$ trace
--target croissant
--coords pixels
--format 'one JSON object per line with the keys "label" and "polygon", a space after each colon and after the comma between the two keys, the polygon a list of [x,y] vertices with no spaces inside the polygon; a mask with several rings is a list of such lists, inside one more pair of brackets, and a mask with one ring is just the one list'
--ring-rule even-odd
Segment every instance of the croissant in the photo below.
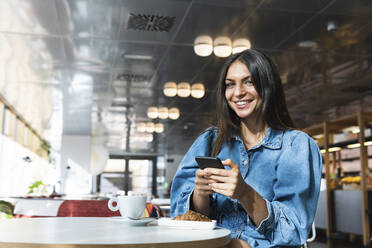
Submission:
{"label": "croissant", "polygon": [[179,220],[194,221],[198,221],[211,222],[212,220],[206,216],[197,212],[190,210],[189,210],[184,214],[180,215],[173,218],[173,220]]}

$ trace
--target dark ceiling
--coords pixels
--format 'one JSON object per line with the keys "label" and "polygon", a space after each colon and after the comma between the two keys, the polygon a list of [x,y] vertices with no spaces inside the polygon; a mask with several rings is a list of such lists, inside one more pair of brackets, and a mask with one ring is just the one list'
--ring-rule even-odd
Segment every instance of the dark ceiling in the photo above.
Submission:
{"label": "dark ceiling", "polygon": [[[39,115],[42,122],[34,124],[44,138],[53,139],[42,130],[59,128],[64,135],[83,135],[104,136],[103,143],[112,153],[153,153],[158,154],[183,153],[194,137],[210,124],[214,115],[214,104],[213,97],[215,86],[223,59],[215,56],[199,57],[193,51],[193,41],[198,35],[221,36],[250,39],[253,48],[262,50],[273,57],[279,69],[284,85],[290,112],[297,126],[301,128],[329,119],[371,107],[372,83],[371,61],[372,57],[372,1],[366,0],[270,0],[68,0],[3,0],[0,4],[0,49],[11,48],[15,51],[1,58],[2,70],[6,71],[15,64],[27,66],[32,73],[32,80],[27,76],[18,76],[14,79],[6,75],[0,78],[0,91],[4,98],[22,113],[22,106],[41,107],[36,104],[49,106],[47,113],[41,111]],[[154,142],[134,142],[138,122],[150,121],[145,113],[150,106],[179,107],[181,115],[178,120],[156,120],[165,124],[165,133],[154,135]],[[162,88],[166,81],[204,82],[207,94],[201,99],[175,97],[169,98],[163,95]],[[40,89],[50,95],[45,101],[24,101],[21,93],[13,94],[26,85]],[[145,22],[135,22],[131,18],[141,16],[149,19],[152,15],[163,20],[163,25],[156,26]],[[17,52],[22,55],[24,47],[28,47],[28,56],[11,57]],[[303,41],[313,41],[314,47],[300,47]],[[128,119],[131,123],[128,137]],[[32,123],[33,116],[25,119]]]}

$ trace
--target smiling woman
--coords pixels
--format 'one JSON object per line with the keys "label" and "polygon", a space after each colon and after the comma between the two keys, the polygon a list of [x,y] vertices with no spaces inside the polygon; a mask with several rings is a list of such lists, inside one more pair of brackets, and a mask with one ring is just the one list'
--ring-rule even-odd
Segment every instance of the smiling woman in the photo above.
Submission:
{"label": "smiling woman", "polygon": [[[171,215],[175,216],[183,214],[190,209],[217,220],[217,225],[231,230],[232,242],[226,247],[262,247],[299,246],[305,243],[314,217],[318,199],[322,164],[319,149],[315,142],[305,133],[295,130],[287,109],[280,77],[275,66],[269,57],[257,50],[246,50],[228,58],[222,70],[217,90],[217,126],[208,129],[198,137],[181,162],[173,181],[171,193]],[[226,169],[209,168],[199,169],[195,161],[195,156],[215,156],[219,158]]]}

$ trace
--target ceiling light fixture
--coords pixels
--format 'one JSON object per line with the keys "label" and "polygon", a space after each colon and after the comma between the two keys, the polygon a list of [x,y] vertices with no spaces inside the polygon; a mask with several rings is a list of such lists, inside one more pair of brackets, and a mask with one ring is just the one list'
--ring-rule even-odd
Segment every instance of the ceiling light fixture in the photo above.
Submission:
{"label": "ceiling light fixture", "polygon": [[163,91],[164,95],[168,97],[173,97],[177,95],[177,86],[176,82],[168,82],[164,84]]}
{"label": "ceiling light fixture", "polygon": [[174,107],[172,108],[170,108],[168,112],[169,116],[170,119],[175,120],[179,118],[180,116],[180,112],[178,108]]}
{"label": "ceiling light fixture", "polygon": [[124,57],[126,59],[130,59],[145,60],[151,60],[154,58],[151,56],[145,55],[129,54],[125,54]]}
{"label": "ceiling light fixture", "polygon": [[182,82],[178,84],[177,89],[177,95],[184,98],[190,96],[191,91],[191,87],[189,83],[187,82]]}
{"label": "ceiling light fixture", "polygon": [[234,54],[239,53],[243,51],[251,48],[251,44],[249,40],[244,38],[238,38],[240,39],[235,39],[232,44],[232,54]]}
{"label": "ceiling light fixture", "polygon": [[155,126],[155,132],[158,133],[162,133],[164,130],[164,125],[161,123],[156,123]]}
{"label": "ceiling light fixture", "polygon": [[231,55],[232,50],[231,43],[231,39],[225,36],[219,36],[221,37],[217,37],[214,41],[214,46],[213,50],[214,54],[218,57],[227,57],[230,55]]}
{"label": "ceiling light fixture", "polygon": [[[360,147],[360,143],[356,143],[352,144],[345,146],[350,149],[352,148],[356,148]],[[370,146],[372,145],[372,141],[366,141],[365,143],[364,141],[364,146]]]}
{"label": "ceiling light fixture", "polygon": [[[332,147],[328,149],[328,152],[333,152],[342,150],[341,149],[341,147]],[[320,151],[323,155],[325,153],[325,149],[321,149]]]}
{"label": "ceiling light fixture", "polygon": [[145,132],[146,130],[146,123],[142,122],[138,124],[137,127],[137,131],[140,132]]}
{"label": "ceiling light fixture", "polygon": [[158,112],[158,117],[161,119],[167,119],[168,117],[168,108],[166,107],[159,107]]}
{"label": "ceiling light fixture", "polygon": [[149,107],[147,111],[147,115],[150,119],[154,119],[158,117],[158,108],[153,106],[151,107]]}
{"label": "ceiling light fixture", "polygon": [[191,86],[191,96],[198,99],[203,97],[205,94],[205,88],[203,84],[201,83],[196,83]]}
{"label": "ceiling light fixture", "polygon": [[204,36],[199,36],[195,39],[194,44],[194,50],[195,54],[196,54],[203,57],[209,56],[213,51],[213,41],[211,37],[210,36],[202,35]]}
{"label": "ceiling light fixture", "polygon": [[146,123],[146,132],[151,133],[155,131],[155,127],[154,123],[150,122]]}

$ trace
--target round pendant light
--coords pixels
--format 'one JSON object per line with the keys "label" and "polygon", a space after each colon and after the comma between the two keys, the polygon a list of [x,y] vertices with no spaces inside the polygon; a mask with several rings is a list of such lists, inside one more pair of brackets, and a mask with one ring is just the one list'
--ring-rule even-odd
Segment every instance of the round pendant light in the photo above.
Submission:
{"label": "round pendant light", "polygon": [[191,86],[191,96],[198,99],[203,97],[205,94],[205,88],[203,84],[201,83],[196,83]]}
{"label": "round pendant light", "polygon": [[164,125],[161,123],[156,123],[155,126],[155,132],[158,133],[162,133],[164,130]]}
{"label": "round pendant light", "polygon": [[190,96],[191,91],[191,87],[189,83],[187,82],[182,82],[178,84],[177,89],[177,95],[184,98]]}
{"label": "round pendant light", "polygon": [[232,53],[234,54],[239,53],[243,51],[251,48],[251,44],[249,40],[244,38],[240,38],[233,41],[232,46]]}
{"label": "round pendant light", "polygon": [[221,37],[217,37],[214,41],[214,46],[213,51],[216,56],[221,57],[227,57],[230,55],[231,55],[232,48],[231,46],[231,42],[230,38],[223,36],[219,36]]}
{"label": "round pendant light", "polygon": [[174,82],[168,82],[164,84],[163,91],[164,95],[168,97],[173,97],[177,95],[177,84]]}
{"label": "round pendant light", "polygon": [[199,36],[195,39],[194,44],[194,52],[198,55],[204,57],[209,56],[213,51],[213,41],[211,37],[203,35],[204,36]]}
{"label": "round pendant light", "polygon": [[168,108],[166,107],[159,107],[158,113],[158,117],[161,119],[167,119],[168,117]]}
{"label": "round pendant light", "polygon": [[154,132],[155,128],[155,127],[154,123],[150,122],[147,122],[146,125],[146,132],[150,133]]}
{"label": "round pendant light", "polygon": [[174,107],[172,108],[170,108],[168,114],[169,112],[169,118],[173,120],[175,120],[179,118],[180,116],[180,112],[178,108]]}
{"label": "round pendant light", "polygon": [[146,123],[142,122],[140,123],[138,123],[137,127],[137,131],[140,132],[145,132],[146,130]]}
{"label": "round pendant light", "polygon": [[147,115],[150,119],[154,119],[158,118],[158,108],[153,106],[151,107],[149,107],[147,111]]}

